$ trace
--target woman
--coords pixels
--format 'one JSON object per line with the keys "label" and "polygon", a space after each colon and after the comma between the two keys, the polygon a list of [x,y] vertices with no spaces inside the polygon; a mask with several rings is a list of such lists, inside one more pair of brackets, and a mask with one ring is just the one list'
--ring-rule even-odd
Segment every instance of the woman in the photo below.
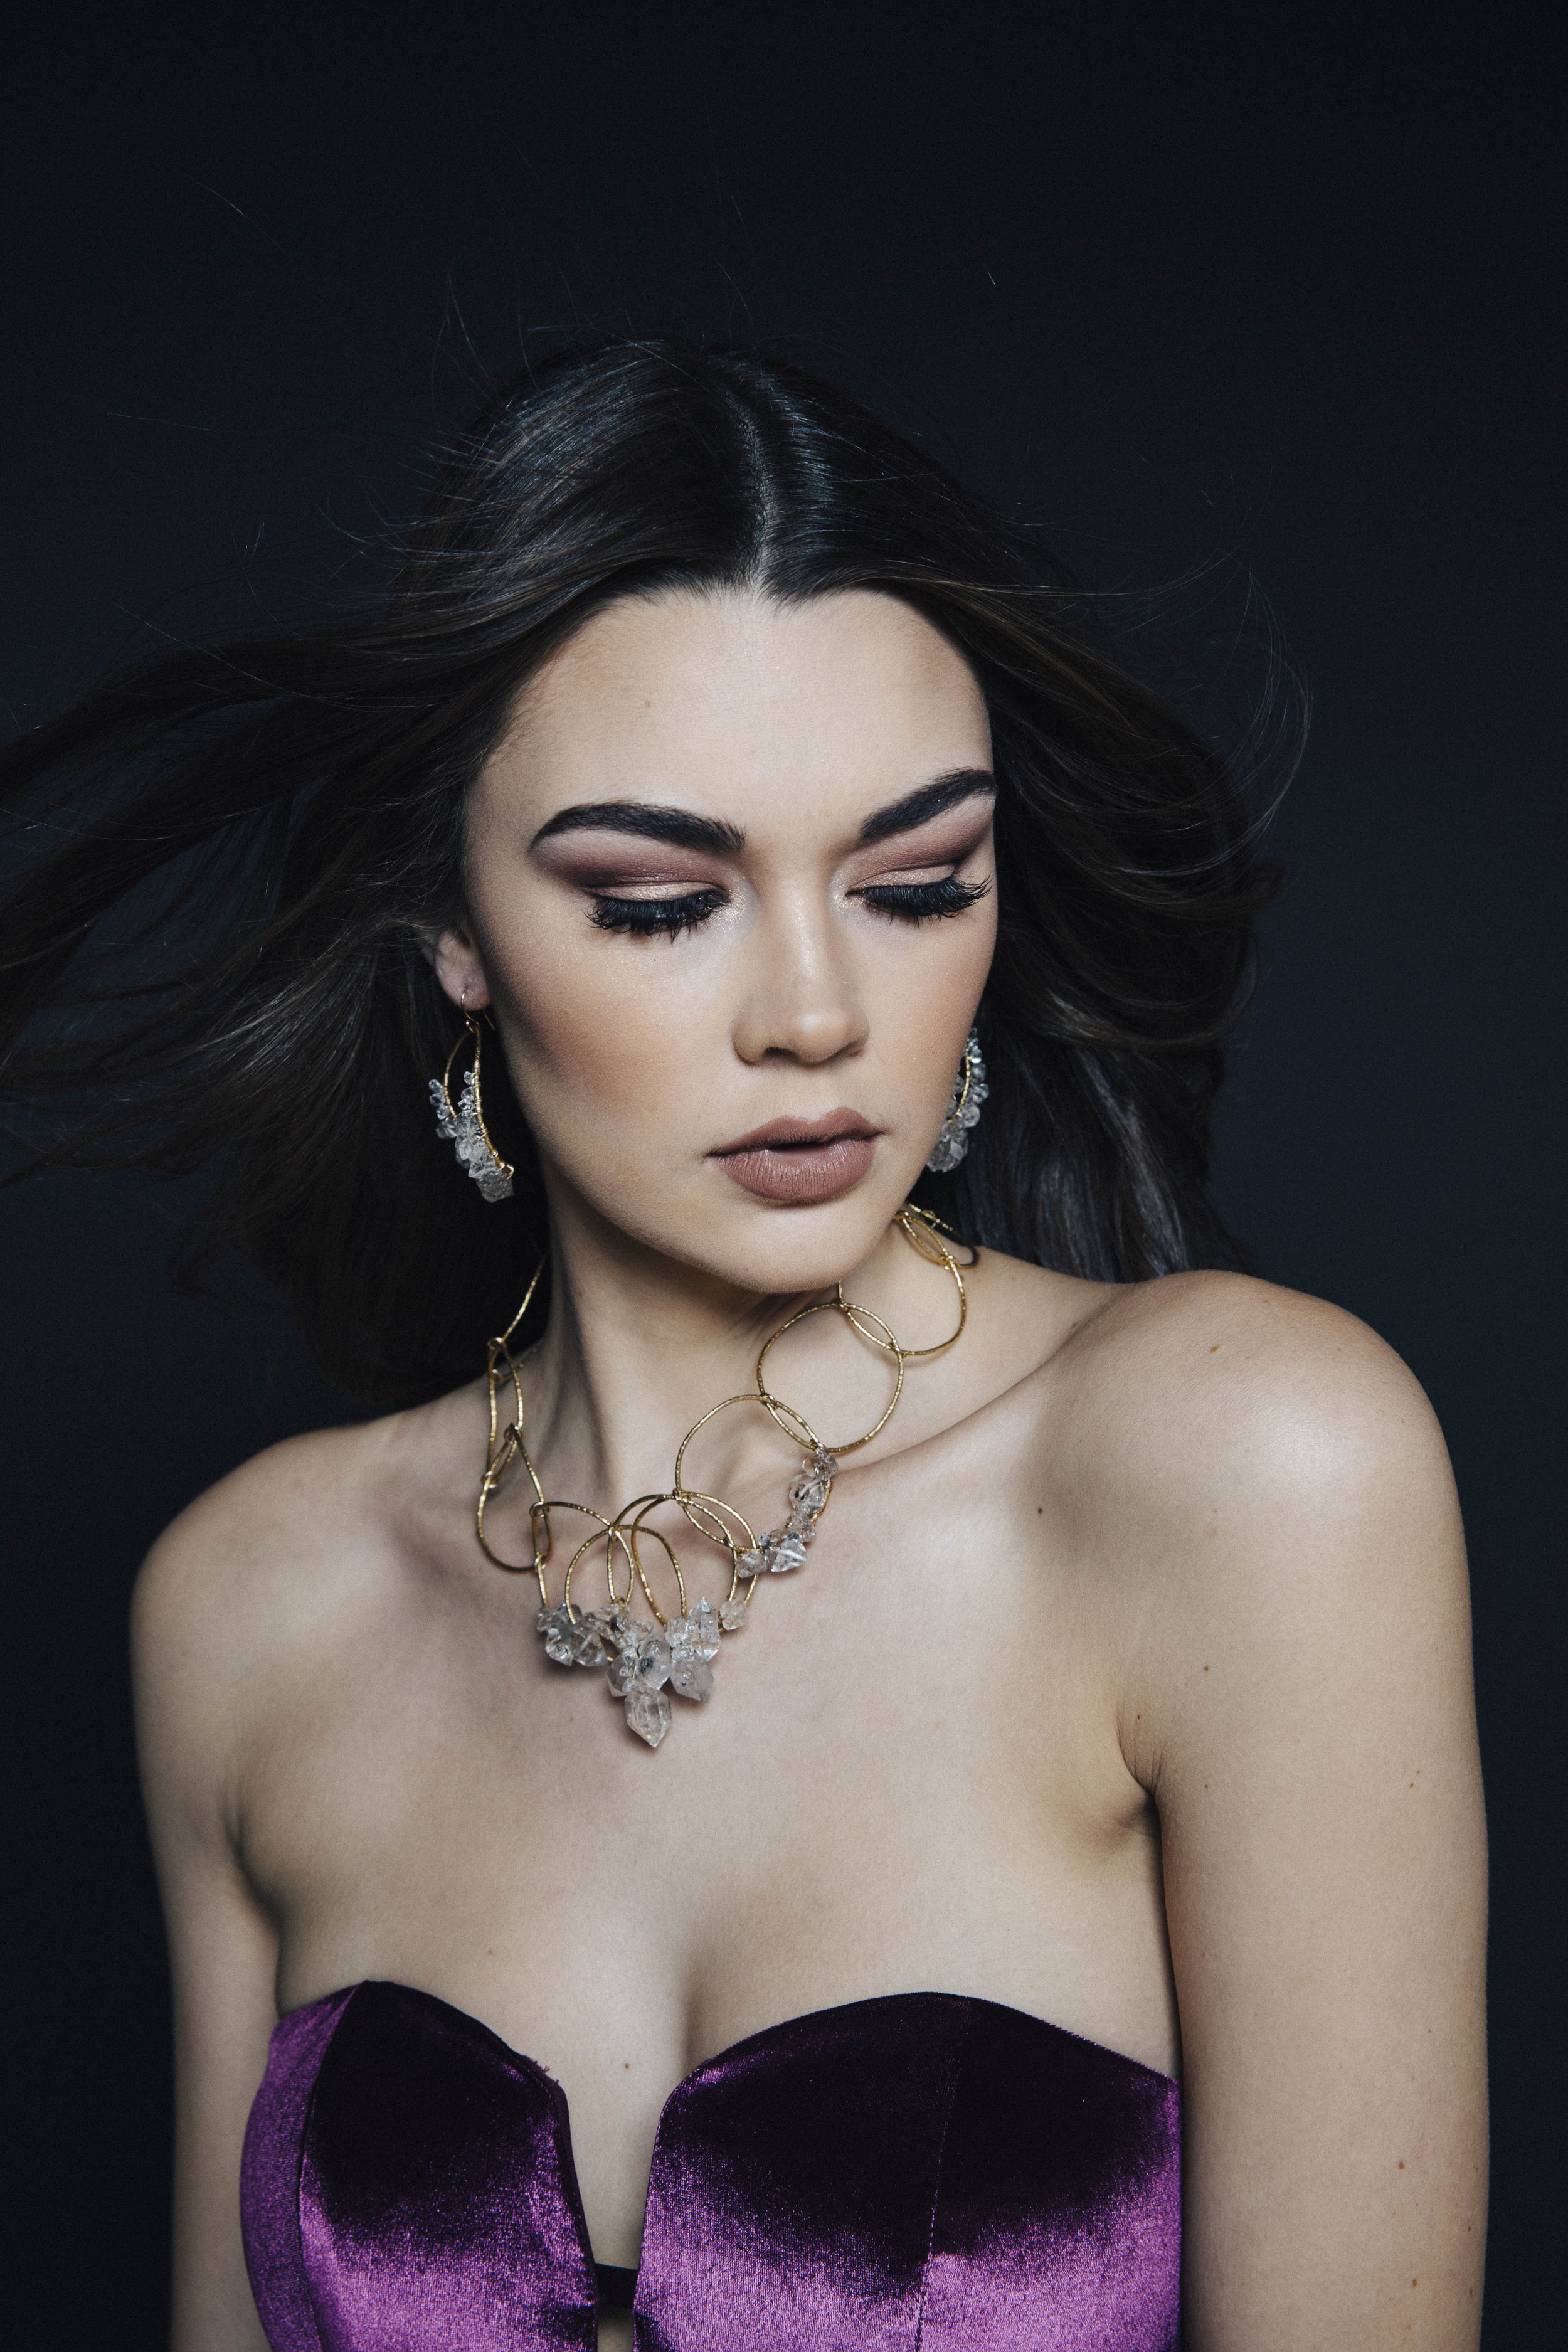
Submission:
{"label": "woman", "polygon": [[1440,1437],[1410,1375],[1352,1318],[1238,1275],[1203,1189],[1210,1109],[1267,877],[1232,771],[1121,663],[1047,558],[911,444],[793,369],[665,341],[580,348],[498,395],[447,461],[383,606],[367,620],[163,656],[12,751],[8,804],[81,811],[7,912],[8,1037],[68,992],[78,955],[117,908],[125,1024],[75,1024],[9,1055],[11,1087],[36,1102],[100,1090],[58,1150],[220,1170],[195,1258],[240,1250],[291,1297],[324,1363],[391,1416],[280,1446],[196,1502],[149,1559],[134,1616],[146,1784],[174,1956],[178,2063],[177,2352],[616,2345],[651,2346],[1274,2347],[1474,2345],[1484,2209],[1481,1824],[1459,1525]]}

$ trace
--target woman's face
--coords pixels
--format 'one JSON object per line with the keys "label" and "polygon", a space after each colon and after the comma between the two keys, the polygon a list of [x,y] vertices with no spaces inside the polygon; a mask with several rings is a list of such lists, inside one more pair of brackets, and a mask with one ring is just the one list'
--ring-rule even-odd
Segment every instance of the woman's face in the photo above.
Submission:
{"label": "woman's face", "polygon": [[938,1133],[992,958],[994,937],[990,727],[979,688],[963,659],[933,626],[892,596],[853,591],[787,606],[748,593],[670,593],[615,603],[586,622],[531,681],[472,793],[466,878],[473,928],[441,939],[437,967],[449,996],[492,1008],[510,1069],[559,1210],[577,1202],[641,1244],[755,1293],[819,1287],[868,1255],[912,1186]]}

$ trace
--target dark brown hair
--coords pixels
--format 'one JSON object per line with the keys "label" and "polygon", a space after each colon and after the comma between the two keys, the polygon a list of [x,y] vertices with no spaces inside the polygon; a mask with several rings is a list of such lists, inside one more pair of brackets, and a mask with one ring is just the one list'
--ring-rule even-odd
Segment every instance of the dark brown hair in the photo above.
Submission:
{"label": "dark brown hair", "polygon": [[325,1368],[367,1401],[418,1400],[468,1378],[514,1306],[544,1241],[543,1194],[498,1055],[487,1063],[487,1113],[520,1178],[512,1203],[487,1207],[435,1131],[427,1091],[458,1030],[418,945],[419,928],[462,918],[465,797],[525,678],[563,636],[608,599],[668,584],[749,584],[785,600],[867,586],[904,597],[963,649],[988,700],[995,743],[1000,939],[979,1022],[993,1091],[962,1169],[921,1181],[921,1195],[971,1237],[1032,1261],[1093,1276],[1139,1279],[1235,1258],[1205,1192],[1212,1101],[1248,972],[1254,916],[1272,891],[1240,770],[1120,656],[1095,608],[1032,532],[1008,523],[921,447],[826,382],[753,354],[662,339],[579,343],[496,392],[443,460],[384,595],[369,612],[161,654],[112,673],[72,708],[0,754],[0,799],[25,866],[0,910],[0,1083],[35,1122],[27,1162],[213,1169],[214,1181],[178,1261],[189,1282],[238,1253],[286,1294]]}

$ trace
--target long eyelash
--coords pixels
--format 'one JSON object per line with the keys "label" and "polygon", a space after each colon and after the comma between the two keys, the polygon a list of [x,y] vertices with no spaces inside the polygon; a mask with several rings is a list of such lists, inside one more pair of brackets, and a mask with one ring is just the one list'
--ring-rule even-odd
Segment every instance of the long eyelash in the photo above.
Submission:
{"label": "long eyelash", "polygon": [[988,881],[967,886],[952,876],[934,883],[912,885],[870,885],[859,894],[866,903],[897,919],[912,923],[952,917],[976,904],[990,890]]}
{"label": "long eyelash", "polygon": [[591,919],[597,928],[643,938],[662,935],[671,940],[707,920],[724,903],[722,892],[707,889],[668,899],[639,900],[602,894],[596,896]]}

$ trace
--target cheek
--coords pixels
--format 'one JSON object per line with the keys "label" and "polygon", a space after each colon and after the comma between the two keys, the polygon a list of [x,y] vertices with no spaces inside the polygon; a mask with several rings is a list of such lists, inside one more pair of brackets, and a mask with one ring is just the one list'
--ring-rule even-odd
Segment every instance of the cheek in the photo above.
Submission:
{"label": "cheek", "polygon": [[487,962],[511,1045],[512,1071],[525,1107],[549,1125],[561,1117],[574,1124],[595,1110],[646,1117],[661,1108],[668,1116],[683,1090],[700,1095],[709,1045],[721,1046],[728,1028],[725,999],[690,940],[632,942],[596,932],[584,918],[561,919],[553,918],[531,928],[527,941],[503,940]]}
{"label": "cheek", "polygon": [[913,933],[897,934],[882,954],[866,957],[864,995],[874,1046],[913,1112],[924,1117],[933,1101],[944,1106],[994,957],[995,940],[994,901],[992,898],[957,922],[925,925]]}

